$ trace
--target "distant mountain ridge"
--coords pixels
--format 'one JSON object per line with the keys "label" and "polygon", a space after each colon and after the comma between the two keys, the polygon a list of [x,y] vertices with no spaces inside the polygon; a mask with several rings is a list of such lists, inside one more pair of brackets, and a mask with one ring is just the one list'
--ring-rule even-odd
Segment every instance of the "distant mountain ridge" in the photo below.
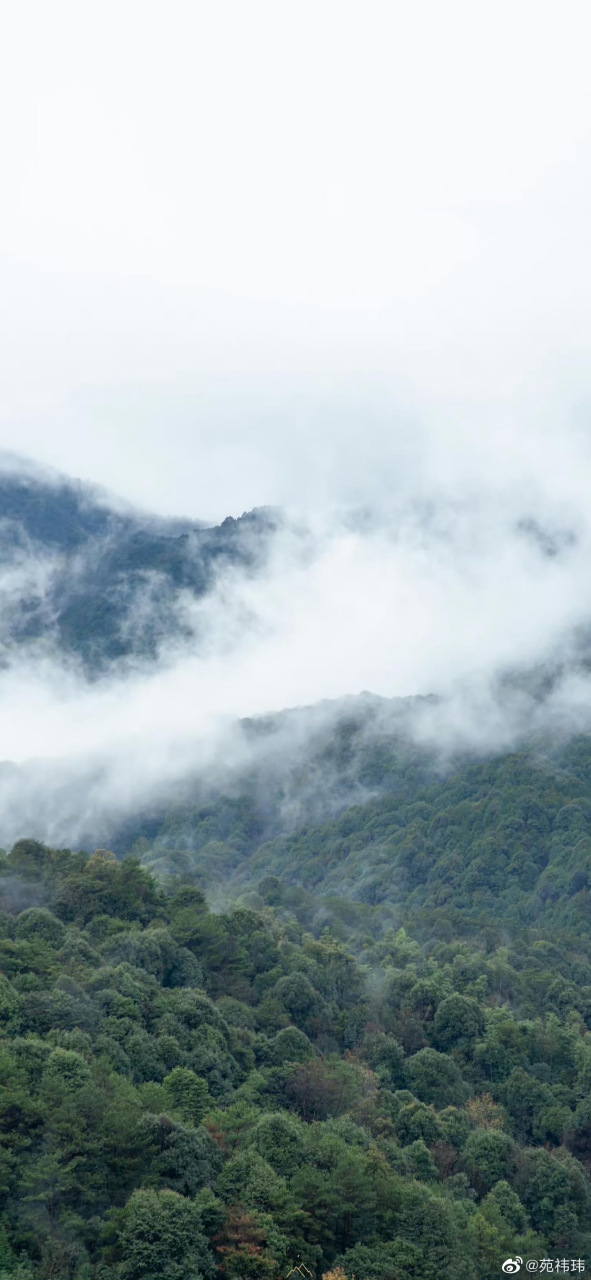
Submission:
{"label": "distant mountain ridge", "polygon": [[76,660],[89,678],[104,674],[126,659],[156,659],[162,645],[172,639],[190,638],[190,626],[180,603],[181,592],[198,599],[211,589],[218,570],[235,565],[251,571],[263,565],[272,537],[280,525],[279,513],[262,507],[212,527],[180,520],[167,520],[111,507],[89,486],[57,476],[46,478],[36,473],[11,471],[0,475],[0,653],[4,666],[9,665],[16,648],[26,646],[42,653],[53,645],[62,656]]}

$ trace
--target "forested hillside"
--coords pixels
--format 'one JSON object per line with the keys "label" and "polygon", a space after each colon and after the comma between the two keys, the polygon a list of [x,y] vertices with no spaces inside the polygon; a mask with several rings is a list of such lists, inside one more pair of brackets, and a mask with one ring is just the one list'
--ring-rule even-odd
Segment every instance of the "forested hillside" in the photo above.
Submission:
{"label": "forested hillside", "polygon": [[[282,1280],[300,1263],[318,1280],[495,1280],[505,1258],[562,1259],[565,1271],[591,1261],[591,738],[537,717],[561,670],[551,655],[538,669],[499,671],[490,699],[514,729],[512,750],[461,745],[443,731],[448,712],[443,698],[386,699],[367,694],[243,721],[228,729],[227,747],[200,770],[182,756],[165,786],[139,787],[140,804],[126,800],[127,759],[121,751],[119,808],[110,806],[108,784],[91,791],[105,761],[44,775],[44,762],[2,763],[3,778],[25,778],[24,790],[7,791],[1,819],[7,832],[23,812],[37,835],[60,809],[74,813],[85,852],[21,838],[0,860],[0,1280]],[[220,568],[259,572],[279,523],[270,512],[255,512],[210,530],[146,521],[101,505],[80,488],[11,477],[0,485],[4,666],[8,681],[13,658],[58,657],[85,690],[152,664],[171,640],[191,639],[186,603],[211,590]],[[570,651],[571,670],[587,662],[588,643],[582,631]]]}
{"label": "forested hillside", "polygon": [[[161,887],[133,857],[119,861],[101,849],[90,857],[22,840],[2,860],[1,1019],[2,1224],[0,1262],[1,1280],[59,1277],[81,1280],[189,1280],[199,1277],[280,1277],[298,1260],[318,1275],[340,1267],[360,1280],[437,1280],[441,1277],[492,1280],[507,1256],[584,1258],[590,1251],[591,1075],[591,958],[580,937],[581,913],[571,923],[565,895],[562,928],[512,929],[500,902],[506,885],[487,888],[498,899],[497,928],[471,928],[464,918],[461,878],[452,879],[428,941],[400,928],[372,929],[376,908],[359,903],[323,925],[311,895],[273,880],[259,886],[276,905],[212,914],[199,888],[178,877]],[[556,810],[528,812],[571,853],[586,807],[563,798],[554,782]],[[495,837],[511,829],[515,815],[507,814]]]}
{"label": "forested hillside", "polygon": [[[401,734],[368,733],[366,711],[349,712],[334,728],[332,735],[310,752],[309,768],[277,775],[273,794],[256,775],[239,796],[217,796],[208,804],[178,803],[146,835],[135,839],[134,852],[161,877],[180,873],[193,875],[202,887],[234,894],[253,888],[264,903],[302,903],[303,912],[354,920],[371,919],[374,930],[381,919],[411,928],[422,937],[487,930],[497,937],[505,927],[590,930],[589,889],[591,881],[591,740],[583,735],[564,742],[537,741],[519,751],[480,758],[437,759],[433,751],[419,748]],[[310,820],[322,806],[344,809],[328,821]],[[344,808],[345,789],[365,802]],[[294,812],[309,819],[284,829]]]}

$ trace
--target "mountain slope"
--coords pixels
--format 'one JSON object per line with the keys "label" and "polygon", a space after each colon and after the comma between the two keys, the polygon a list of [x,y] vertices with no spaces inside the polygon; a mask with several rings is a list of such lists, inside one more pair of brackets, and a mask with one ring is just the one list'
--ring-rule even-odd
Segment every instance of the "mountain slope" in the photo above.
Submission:
{"label": "mountain slope", "polygon": [[[239,794],[214,797],[209,803],[176,805],[139,840],[141,822],[135,827],[136,849],[145,864],[161,875],[189,874],[210,891],[234,895],[253,891],[262,902],[319,904],[319,920],[350,914],[354,904],[375,909],[375,922],[403,923],[420,935],[438,933],[442,917],[460,933],[529,927],[587,932],[591,929],[591,739],[582,736],[565,744],[544,745],[483,759],[438,763],[431,753],[399,737],[359,740],[352,750],[351,721],[335,728],[331,750],[311,752],[310,769],[329,805],[331,782],[341,767],[351,791],[363,802],[347,807],[333,794],[337,815],[327,820],[314,819],[314,802],[299,775],[301,815],[305,812],[306,793],[310,804],[308,821],[293,823],[295,777],[285,777],[271,804],[254,776]],[[290,801],[283,819],[281,804],[286,795]],[[347,750],[353,757],[345,769]]]}
{"label": "mountain slope", "polygon": [[[591,961],[591,738],[542,733],[537,715],[561,670],[502,673],[490,695],[514,729],[518,749],[470,752],[440,732],[447,712],[443,698],[385,699],[368,694],[241,722],[228,733],[228,756],[157,789],[136,811],[110,804],[109,783],[99,785],[103,760],[84,759],[78,772],[40,761],[2,766],[2,823],[25,811],[39,832],[65,804],[66,824],[79,811],[87,853],[22,838],[0,861],[0,1280],[282,1280],[300,1260],[318,1280],[496,1280],[504,1258],[563,1258],[582,1265],[591,1248]],[[93,679],[157,657],[172,639],[196,639],[184,601],[200,600],[223,568],[261,569],[279,522],[272,513],[256,512],[212,529],[153,521],[106,507],[80,486],[12,475],[0,487],[4,655],[56,653]],[[13,779],[22,779],[28,803],[10,812]]]}
{"label": "mountain slope", "polygon": [[17,649],[26,648],[33,658],[51,652],[77,663],[86,676],[104,675],[126,660],[155,660],[163,645],[173,640],[189,639],[195,632],[187,604],[210,591],[217,574],[232,565],[251,572],[263,564],[279,517],[271,511],[257,510],[210,528],[179,521],[166,521],[110,508],[90,487],[71,481],[10,472],[0,478],[0,641],[3,664],[9,665]]}
{"label": "mountain slope", "polygon": [[449,907],[447,936],[420,945],[403,930],[390,932],[357,960],[328,928],[315,939],[304,909],[301,922],[272,909],[211,914],[199,890],[180,883],[164,892],[133,859],[119,863],[104,849],[88,857],[22,840],[0,862],[0,1016],[4,1033],[0,1061],[0,1150],[2,1154],[0,1280],[237,1280],[282,1280],[301,1259],[314,1276],[382,1280],[495,1280],[502,1258],[588,1257],[590,1182],[591,963],[574,938],[557,946],[551,937],[511,942],[453,938],[453,901]]}

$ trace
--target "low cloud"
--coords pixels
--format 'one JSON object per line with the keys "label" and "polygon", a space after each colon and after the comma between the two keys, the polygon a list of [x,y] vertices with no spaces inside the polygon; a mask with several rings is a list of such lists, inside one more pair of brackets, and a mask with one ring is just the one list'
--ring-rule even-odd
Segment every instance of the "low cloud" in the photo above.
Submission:
{"label": "low cloud", "polygon": [[[209,593],[199,598],[179,589],[171,603],[182,617],[188,639],[167,640],[153,664],[128,662],[123,671],[89,683],[54,645],[41,654],[22,648],[0,674],[1,837],[6,843],[29,831],[61,843],[74,842],[162,799],[184,778],[232,788],[249,769],[274,755],[294,770],[311,744],[343,713],[343,699],[368,691],[384,700],[372,710],[371,733],[405,733],[443,760],[458,752],[506,749],[534,733],[579,731],[591,722],[591,686],[583,662],[591,604],[589,573],[591,530],[585,506],[574,494],[570,504],[530,490],[527,501],[495,476],[493,484],[456,486],[455,495],[421,485],[413,501],[406,490],[376,504],[312,519],[293,512],[274,538],[268,561],[255,572],[225,563]],[[237,722],[276,714],[289,707],[313,708],[276,722],[273,743]],[[140,632],[162,600],[157,591],[142,597],[130,624]],[[386,700],[431,695],[401,721],[399,704]],[[12,564],[5,573],[5,589],[15,581]],[[20,565],[24,583],[36,564]]]}

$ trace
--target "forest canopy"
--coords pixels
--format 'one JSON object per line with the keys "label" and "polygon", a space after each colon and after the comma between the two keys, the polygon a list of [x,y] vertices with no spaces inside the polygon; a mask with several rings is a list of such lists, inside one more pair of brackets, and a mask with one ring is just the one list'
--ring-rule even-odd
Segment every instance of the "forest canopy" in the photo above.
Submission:
{"label": "forest canopy", "polygon": [[[543,805],[532,794],[531,764],[480,765],[438,787],[448,806],[410,797],[413,825],[400,802],[408,873],[419,885],[408,893],[406,926],[367,900],[325,895],[321,913],[311,890],[294,885],[296,861],[305,845],[320,864],[335,866],[342,855],[310,828],[258,851],[266,872],[222,913],[208,906],[195,851],[184,871],[157,880],[136,856],[118,859],[106,848],[89,855],[21,839],[1,860],[1,1179],[0,1276],[76,1280],[199,1280],[284,1277],[295,1264],[365,1280],[493,1280],[506,1257],[590,1256],[591,1068],[591,958],[581,936],[585,924],[588,846],[585,783],[575,774],[547,778]],[[384,828],[370,804],[334,821],[354,858],[357,831],[383,842]],[[541,904],[516,928],[506,888],[517,845],[524,863],[539,861],[535,875],[515,869],[515,884]],[[503,843],[508,852],[504,883],[496,883],[494,865]],[[497,783],[485,796],[482,771],[489,768]],[[482,892],[491,927],[481,928]],[[392,798],[375,803],[394,816]],[[304,859],[300,878],[312,885]]]}

